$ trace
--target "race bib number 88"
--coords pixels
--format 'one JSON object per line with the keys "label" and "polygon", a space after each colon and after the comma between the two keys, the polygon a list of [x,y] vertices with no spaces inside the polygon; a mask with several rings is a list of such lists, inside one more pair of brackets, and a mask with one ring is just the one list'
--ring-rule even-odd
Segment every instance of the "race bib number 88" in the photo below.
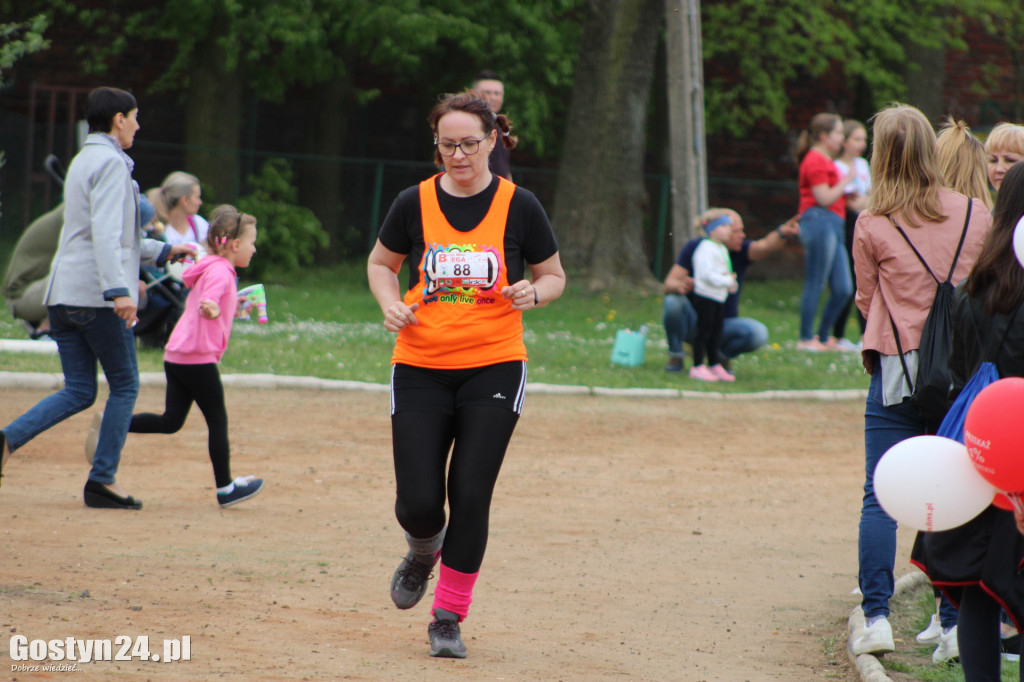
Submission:
{"label": "race bib number 88", "polygon": [[496,269],[497,263],[494,254],[485,252],[441,252],[436,255],[435,268],[435,278],[439,286],[454,288],[465,287],[487,287],[491,285],[496,277]]}

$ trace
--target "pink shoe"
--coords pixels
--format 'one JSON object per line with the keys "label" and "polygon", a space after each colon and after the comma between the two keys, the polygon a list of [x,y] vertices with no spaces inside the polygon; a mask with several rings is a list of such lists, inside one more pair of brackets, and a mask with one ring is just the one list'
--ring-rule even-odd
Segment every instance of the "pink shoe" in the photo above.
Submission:
{"label": "pink shoe", "polygon": [[726,382],[733,382],[736,380],[734,375],[727,370],[720,364],[711,367],[709,371],[718,378],[718,380]]}
{"label": "pink shoe", "polygon": [[714,374],[706,365],[699,365],[691,368],[689,372],[689,378],[709,382],[715,382],[719,381],[719,377]]}

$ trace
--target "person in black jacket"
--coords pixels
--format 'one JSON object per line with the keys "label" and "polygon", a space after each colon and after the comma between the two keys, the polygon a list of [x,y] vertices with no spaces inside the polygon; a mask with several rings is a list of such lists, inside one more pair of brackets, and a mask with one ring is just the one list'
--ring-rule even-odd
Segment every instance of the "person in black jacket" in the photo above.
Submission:
{"label": "person in black jacket", "polygon": [[[958,631],[959,653],[966,681],[1000,680],[1000,609],[1004,607],[1019,629],[1024,620],[1024,576],[1016,569],[1024,559],[1024,514],[1009,512],[992,505],[969,523],[949,531],[920,534],[912,552],[912,562],[925,569],[934,584],[942,589],[960,609]],[[1001,378],[1024,376],[1024,285],[1024,269],[1017,260],[1012,244],[1015,227],[1024,214],[1024,163],[1016,163],[1005,176],[996,204],[993,225],[969,277],[957,289],[954,301],[952,348],[950,360],[954,394],[958,394],[984,361],[994,362]],[[1024,659],[1022,655],[1020,674],[1024,679]]]}

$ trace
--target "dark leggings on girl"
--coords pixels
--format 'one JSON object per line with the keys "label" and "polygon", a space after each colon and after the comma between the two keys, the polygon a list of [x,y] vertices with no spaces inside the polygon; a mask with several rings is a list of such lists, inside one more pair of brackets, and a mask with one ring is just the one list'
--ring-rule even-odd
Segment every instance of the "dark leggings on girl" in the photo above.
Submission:
{"label": "dark leggings on girl", "polygon": [[697,329],[693,349],[694,359],[693,363],[695,367],[704,363],[705,353],[708,360],[707,365],[712,366],[721,364],[720,346],[724,320],[724,304],[708,298],[694,294],[693,303],[697,316]]}
{"label": "dark leggings on girl", "polygon": [[130,433],[151,433],[174,434],[183,427],[193,401],[197,404],[206,421],[209,433],[208,442],[209,454],[218,488],[228,486],[232,481],[230,470],[230,453],[228,435],[228,423],[223,388],[216,363],[189,365],[164,362],[167,384],[164,414],[142,413],[133,415],[129,429]]}
{"label": "dark leggings on girl", "polygon": [[[432,538],[444,528],[446,492],[450,513],[443,551],[444,565],[464,573],[476,573],[479,569],[486,549],[489,526],[489,514],[492,495],[505,453],[518,419],[518,414],[509,409],[477,405],[467,405],[456,410],[454,416],[433,412],[398,412],[392,416],[395,467],[397,487],[396,515],[401,526],[414,538]],[[445,463],[454,440],[446,482]]]}
{"label": "dark leggings on girl", "polygon": [[[966,682],[1001,682],[1001,665],[1000,604],[978,585],[964,586],[961,598],[958,625],[958,644],[961,662]],[[1021,655],[1019,675],[1024,680],[1024,655]]]}

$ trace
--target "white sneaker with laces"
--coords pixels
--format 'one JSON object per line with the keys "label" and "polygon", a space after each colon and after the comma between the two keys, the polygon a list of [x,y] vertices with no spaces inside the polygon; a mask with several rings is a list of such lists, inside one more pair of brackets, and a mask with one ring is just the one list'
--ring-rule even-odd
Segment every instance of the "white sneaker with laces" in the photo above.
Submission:
{"label": "white sneaker with laces", "polygon": [[942,625],[938,614],[932,614],[928,627],[924,630],[916,635],[916,642],[927,645],[933,644],[937,644],[942,633]]}
{"label": "white sneaker with laces", "polygon": [[881,618],[871,626],[865,626],[861,634],[853,643],[852,650],[855,655],[868,654],[883,654],[893,652],[895,648],[891,627],[886,618]]}
{"label": "white sneaker with laces", "polygon": [[947,633],[941,633],[938,645],[933,653],[932,658],[933,662],[937,664],[953,662],[959,659],[959,654],[957,634],[957,626],[955,626]]}

